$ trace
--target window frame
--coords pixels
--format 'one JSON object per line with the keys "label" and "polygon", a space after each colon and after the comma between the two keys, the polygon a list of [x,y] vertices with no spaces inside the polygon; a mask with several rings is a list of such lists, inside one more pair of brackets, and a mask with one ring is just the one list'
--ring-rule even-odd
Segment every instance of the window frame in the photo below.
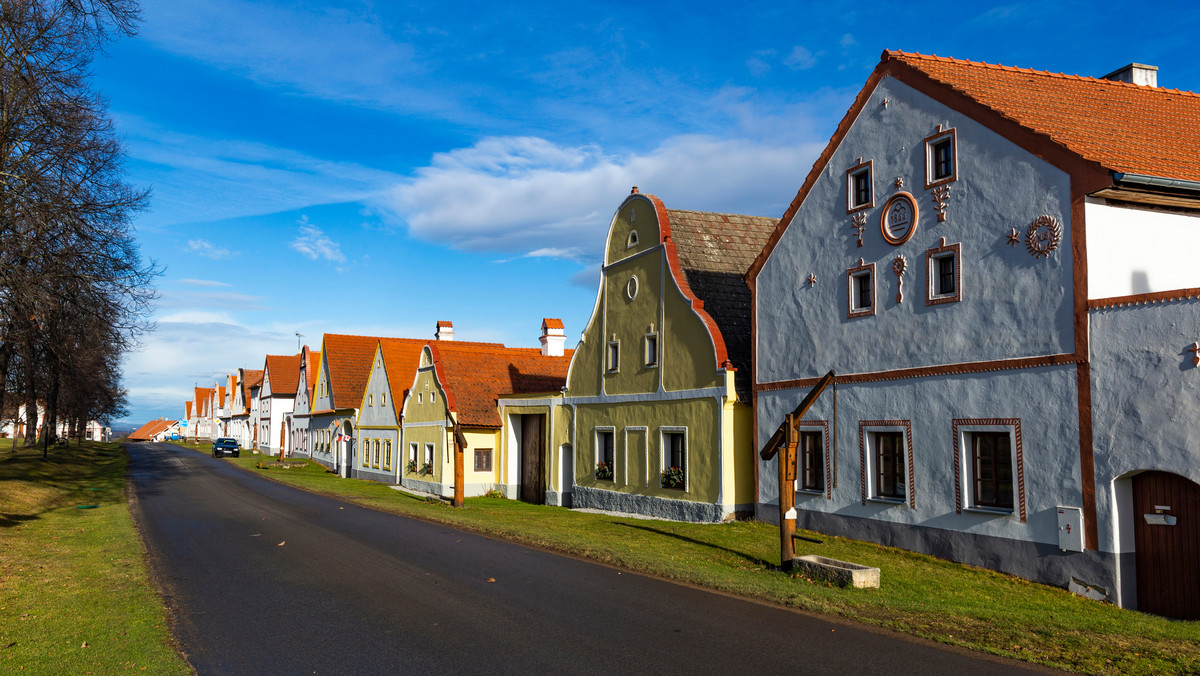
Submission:
{"label": "window frame", "polygon": [[[944,236],[939,245],[925,251],[926,301],[926,306],[960,302],[962,298],[962,248],[961,243],[946,244]],[[940,261],[953,256],[954,262],[954,275],[955,287],[953,292],[946,293],[937,291],[940,274]]]}
{"label": "window frame", "polygon": [[381,440],[377,438],[373,440],[373,468],[379,469],[381,465]]}
{"label": "window frame", "polygon": [[620,345],[620,340],[614,338],[608,342],[605,354],[606,363],[605,364],[605,370],[606,374],[619,373]]}
{"label": "window frame", "polygon": [[[847,318],[854,318],[872,316],[876,314],[878,296],[877,291],[877,277],[874,262],[865,263],[863,259],[859,259],[859,265],[846,269],[846,306]],[[862,307],[856,304],[859,290],[857,280],[867,276],[870,285],[871,305],[866,307]]]}
{"label": "window frame", "polygon": [[[616,450],[616,441],[615,426],[598,426],[593,429],[593,449],[594,459],[592,465],[592,478],[597,481],[610,481],[615,484],[617,474],[615,465],[617,453]],[[608,460],[612,471],[612,479],[600,479],[596,477],[596,471],[602,461],[601,435],[606,435],[610,442],[609,449],[608,449],[610,456]]]}
{"label": "window frame", "polygon": [[392,461],[392,451],[393,451],[391,438],[383,441],[384,447],[384,460],[383,469],[387,471],[391,471]]}
{"label": "window frame", "polygon": [[[943,128],[942,125],[938,125],[937,131],[924,139],[925,161],[925,189],[929,190],[937,186],[957,181],[957,164],[958,154],[956,132],[955,128]],[[935,174],[937,159],[935,155],[936,149],[943,141],[948,141],[950,150],[950,172],[948,176],[937,178]]]}
{"label": "window frame", "polygon": [[[410,442],[409,447],[409,456],[408,460],[414,465],[414,469],[412,473],[416,474],[416,469],[418,468],[417,463],[420,447],[418,442]],[[406,466],[406,472],[408,471]]]}
{"label": "window frame", "polygon": [[[797,470],[795,482],[795,491],[802,494],[815,496],[822,495],[827,498],[831,498],[832,485],[829,447],[830,443],[829,424],[826,420],[801,420],[797,426],[801,435],[801,444],[797,454]],[[823,481],[822,487],[818,489],[805,488],[805,460],[806,448],[804,442],[805,435],[817,435],[820,441],[817,446]]]}
{"label": "window frame", "polygon": [[[912,428],[910,420],[867,420],[859,422],[860,477],[862,505],[872,502],[896,505],[906,504],[911,508],[916,508],[916,492]],[[905,481],[905,494],[903,498],[882,495],[878,485],[879,470],[878,466],[878,434],[899,433],[901,437],[900,456],[905,465],[902,477]]]}
{"label": "window frame", "polygon": [[[660,351],[660,345],[657,332],[652,331],[645,334],[643,343],[644,347],[643,351],[644,363],[644,368],[658,368],[661,356]],[[653,360],[651,360],[651,353],[653,350]]]}
{"label": "window frame", "polygon": [[[493,448],[476,448],[474,451],[474,460],[473,471],[478,472],[489,472],[493,471]],[[486,457],[487,460],[486,467],[480,467],[480,457]]]}
{"label": "window frame", "polygon": [[[864,160],[858,157],[858,163],[846,170],[846,213],[850,214],[867,209],[873,208],[875,203],[875,192],[873,182],[873,160]],[[869,198],[864,202],[857,202],[856,177],[866,174],[866,183],[869,193]]]}
{"label": "window frame", "polygon": [[427,463],[436,468],[435,458],[436,454],[435,444],[432,442],[425,442],[424,449],[425,457],[424,462]]}
{"label": "window frame", "polygon": [[[1023,438],[1020,418],[975,418],[971,419],[953,419],[952,427],[955,461],[955,492],[956,512],[1017,517],[1023,524],[1027,519],[1027,504],[1023,458]],[[975,497],[974,437],[976,433],[1007,433],[1009,437],[1009,446],[1012,475],[1013,507],[1007,508],[976,504]]]}
{"label": "window frame", "polygon": [[[659,488],[664,490],[681,491],[685,493],[690,493],[690,441],[687,426],[660,426],[659,430],[659,469],[660,477]],[[668,488],[662,485],[661,474],[670,466],[667,462],[667,435],[677,435],[682,438],[683,447],[682,458],[684,480],[682,488]]]}

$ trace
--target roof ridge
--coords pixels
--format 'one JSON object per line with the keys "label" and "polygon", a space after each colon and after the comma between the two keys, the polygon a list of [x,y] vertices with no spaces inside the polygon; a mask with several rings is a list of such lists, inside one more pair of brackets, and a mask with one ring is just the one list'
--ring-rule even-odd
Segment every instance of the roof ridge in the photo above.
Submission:
{"label": "roof ridge", "polygon": [[730,216],[742,218],[757,218],[778,221],[778,218],[773,216],[759,216],[747,214],[739,214],[726,212],[706,211],[683,209],[668,208],[667,212],[691,213],[700,214],[726,216]]}
{"label": "roof ridge", "polygon": [[1140,91],[1161,94],[1183,95],[1193,97],[1200,97],[1200,93],[1187,90],[1175,89],[1157,86],[1141,85],[1099,77],[1040,70],[1025,67],[1013,66],[963,59],[895,50],[884,50],[883,54],[885,59],[890,58],[903,57],[898,60],[913,59],[928,60],[993,69],[1068,80],[1090,81],[1104,86],[1125,87],[1131,87]]}

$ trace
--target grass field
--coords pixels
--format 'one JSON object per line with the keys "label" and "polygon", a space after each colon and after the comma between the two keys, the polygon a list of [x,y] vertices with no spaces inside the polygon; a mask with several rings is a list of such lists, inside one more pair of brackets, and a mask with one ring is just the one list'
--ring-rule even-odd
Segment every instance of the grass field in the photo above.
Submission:
{"label": "grass field", "polygon": [[125,494],[126,455],[114,444],[89,443],[49,449],[49,462],[42,461],[41,450],[11,450],[11,439],[0,440],[0,672],[48,674],[108,674],[121,673],[188,674],[191,670],[172,647],[163,604],[149,578],[144,552],[131,520]]}
{"label": "grass field", "polygon": [[694,524],[613,517],[492,498],[470,498],[460,511],[439,501],[410,496],[377,483],[339,478],[315,464],[296,469],[258,468],[268,457],[246,454],[226,460],[253,472],[309,490],[377,508],[558,551],[686,583],[820,613],[832,614],[944,643],[1074,671],[1111,674],[1200,672],[1200,622],[1176,622],[1083,599],[1067,592],[1009,576],[883,546],[801,531],[822,544],[798,542],[798,555],[811,553],[881,568],[882,587],[875,590],[840,588],[778,573],[778,528],[762,522],[747,521],[721,524]]}

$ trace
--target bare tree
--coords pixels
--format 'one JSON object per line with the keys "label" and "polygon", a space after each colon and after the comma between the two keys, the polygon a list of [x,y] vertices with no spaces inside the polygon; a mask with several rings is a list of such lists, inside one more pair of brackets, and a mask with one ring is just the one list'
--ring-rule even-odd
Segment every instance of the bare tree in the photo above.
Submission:
{"label": "bare tree", "polygon": [[[119,410],[123,405],[116,368],[121,352],[135,343],[140,334],[153,328],[147,320],[155,294],[150,284],[160,270],[142,259],[130,225],[132,216],[146,204],[148,192],[134,189],[123,181],[123,152],[107,113],[106,101],[90,87],[90,64],[95,53],[114,37],[133,34],[140,12],[136,0],[0,0],[0,312],[0,382],[19,381],[29,430],[38,430],[39,400],[45,402],[44,442],[54,435],[60,405],[67,405],[74,415],[86,411]],[[0,411],[4,408],[6,387],[0,387]]]}

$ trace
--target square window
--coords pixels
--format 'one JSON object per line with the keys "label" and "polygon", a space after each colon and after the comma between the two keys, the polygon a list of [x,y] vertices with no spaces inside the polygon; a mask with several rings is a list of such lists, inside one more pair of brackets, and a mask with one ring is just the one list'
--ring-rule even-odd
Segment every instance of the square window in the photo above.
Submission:
{"label": "square window", "polygon": [[961,243],[947,245],[943,237],[940,246],[926,251],[926,306],[960,301],[962,297]]}
{"label": "square window", "polygon": [[648,367],[654,367],[658,365],[658,338],[657,334],[647,334],[645,338],[645,365]]}
{"label": "square window", "polygon": [[434,444],[430,443],[425,443],[425,455],[424,462],[428,465],[432,467],[434,460]]}
{"label": "square window", "polygon": [[956,133],[954,129],[943,130],[939,125],[937,133],[925,139],[926,171],[925,188],[929,189],[938,185],[955,181],[957,177],[957,156]]}
{"label": "square window", "polygon": [[598,480],[615,481],[615,462],[614,443],[615,431],[611,429],[597,429],[595,433],[595,478]]}
{"label": "square window", "polygon": [[493,449],[487,449],[476,449],[474,452],[474,471],[492,471],[492,461]]}
{"label": "square window", "polygon": [[686,491],[688,485],[687,478],[687,447],[685,431],[663,430],[662,435],[662,446],[660,485],[664,488]]}
{"label": "square window", "polygon": [[1024,490],[1023,446],[1020,419],[953,419],[953,428],[955,451],[955,495],[958,512],[973,511],[1014,515],[1025,523],[1027,514]]}
{"label": "square window", "polygon": [[608,343],[606,369],[610,372],[614,372],[618,371],[619,361],[619,341],[614,340]]}
{"label": "square window", "polygon": [[852,212],[872,207],[873,203],[872,161],[861,162],[847,170],[847,211]]}
{"label": "square window", "polygon": [[373,465],[376,469],[380,467],[381,453],[381,446],[380,442],[377,438],[373,443],[374,449],[374,458]]}
{"label": "square window", "polygon": [[392,460],[392,444],[391,440],[386,440],[384,443],[384,470],[391,470]]}
{"label": "square window", "polygon": [[860,265],[847,270],[847,318],[875,315],[875,268],[874,263],[866,264],[860,259]]}
{"label": "square window", "polygon": [[873,432],[872,437],[873,442],[874,474],[873,496],[886,499],[904,500],[907,495],[906,466],[904,448],[904,435],[900,432]]}
{"label": "square window", "polygon": [[800,490],[815,492],[825,492],[825,459],[823,433],[817,431],[800,431],[800,448],[797,460],[799,464],[797,480]]}

